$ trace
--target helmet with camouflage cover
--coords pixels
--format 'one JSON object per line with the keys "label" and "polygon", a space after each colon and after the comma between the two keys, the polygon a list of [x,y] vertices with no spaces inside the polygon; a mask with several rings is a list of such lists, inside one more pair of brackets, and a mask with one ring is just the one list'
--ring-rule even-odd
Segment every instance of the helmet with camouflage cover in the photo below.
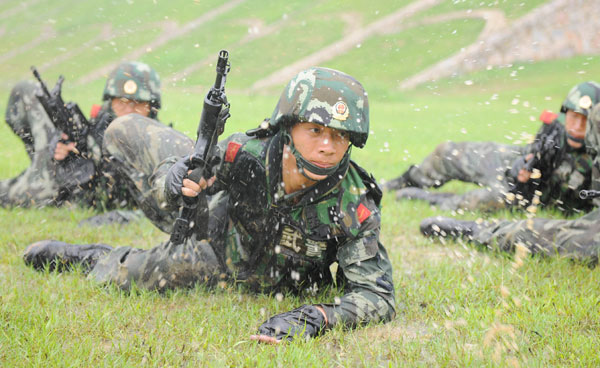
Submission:
{"label": "helmet with camouflage cover", "polygon": [[155,109],[160,109],[161,105],[160,80],[158,75],[155,70],[145,63],[131,62],[123,62],[116,67],[110,74],[106,83],[103,94],[103,102],[112,98],[125,98],[142,102],[149,102],[151,107]]}
{"label": "helmet with camouflage cover", "polygon": [[592,81],[584,82],[577,85],[571,89],[561,107],[561,112],[565,113],[569,110],[588,116],[593,106],[597,104],[600,100],[600,84]]}
{"label": "helmet with camouflage cover", "polygon": [[600,152],[600,102],[591,109],[588,119],[586,127],[585,142],[586,148],[591,155],[597,156]]}
{"label": "helmet with camouflage cover", "polygon": [[295,121],[310,122],[349,132],[351,144],[360,148],[364,147],[369,133],[369,108],[367,94],[361,84],[351,76],[336,70],[319,67],[313,67],[297,74],[286,86],[272,115],[269,124],[277,129],[283,121]]}
{"label": "helmet with camouflage cover", "polygon": [[[600,102],[592,108],[588,117],[588,124],[586,125],[585,146],[587,151],[593,158],[591,190],[600,190]],[[594,199],[594,205],[600,205],[600,200],[598,198]]]}

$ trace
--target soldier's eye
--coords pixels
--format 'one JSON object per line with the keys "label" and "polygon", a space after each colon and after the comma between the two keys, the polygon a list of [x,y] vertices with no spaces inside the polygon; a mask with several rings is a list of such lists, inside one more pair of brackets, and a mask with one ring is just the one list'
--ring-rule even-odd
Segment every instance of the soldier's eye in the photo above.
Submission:
{"label": "soldier's eye", "polygon": [[344,131],[340,131],[336,136],[339,140],[345,140],[349,138],[349,133]]}

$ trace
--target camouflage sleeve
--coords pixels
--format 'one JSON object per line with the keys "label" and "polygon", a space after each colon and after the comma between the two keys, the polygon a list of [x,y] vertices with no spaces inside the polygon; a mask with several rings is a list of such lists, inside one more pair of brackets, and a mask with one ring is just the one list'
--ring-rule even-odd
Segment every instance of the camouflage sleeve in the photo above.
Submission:
{"label": "camouflage sleeve", "polygon": [[371,322],[388,322],[395,316],[395,293],[392,275],[392,267],[385,248],[379,241],[379,217],[378,212],[372,214],[370,218],[362,224],[363,232],[357,238],[339,247],[337,255],[339,268],[342,273],[345,284],[345,295],[333,304],[321,304],[326,313],[329,327],[340,323],[349,327],[354,327]]}

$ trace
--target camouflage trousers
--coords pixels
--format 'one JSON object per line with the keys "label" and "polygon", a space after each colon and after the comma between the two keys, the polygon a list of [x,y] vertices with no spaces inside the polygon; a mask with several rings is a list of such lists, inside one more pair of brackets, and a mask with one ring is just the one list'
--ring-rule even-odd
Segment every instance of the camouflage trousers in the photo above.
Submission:
{"label": "camouflage trousers", "polygon": [[[13,131],[22,140],[31,161],[31,165],[15,178],[0,180],[0,203],[3,207],[14,206],[43,206],[57,204],[57,200],[61,195],[61,189],[65,187],[60,183],[60,177],[63,176],[64,165],[59,165],[53,158],[55,147],[60,135],[43,108],[35,96],[36,84],[32,82],[24,81],[17,84],[11,92],[6,110],[6,121]],[[89,172],[93,173],[93,161],[82,159],[76,166],[84,166]]]}
{"label": "camouflage trousers", "polygon": [[488,222],[479,225],[480,230],[473,236],[473,241],[504,251],[514,251],[516,245],[520,244],[526,246],[532,254],[557,255],[573,259],[597,262],[600,249],[600,210],[596,209],[586,215],[573,220],[543,219],[539,218],[516,221],[501,221],[496,223]]}
{"label": "camouflage trousers", "polygon": [[[197,241],[193,237],[183,244],[175,246],[168,241],[148,250],[125,247],[116,248],[98,261],[88,277],[102,283],[111,282],[126,290],[134,284],[141,288],[162,290],[171,288],[191,286],[197,283],[212,283],[224,273],[221,263],[213,249],[227,226],[226,205],[227,197],[221,194],[211,198],[209,204],[209,237],[211,244],[206,241]],[[104,139],[104,151],[108,153],[113,167],[119,174],[128,179],[130,192],[147,217],[160,229],[169,233],[178,214],[176,210],[168,208],[164,193],[164,183],[168,170],[179,158],[192,152],[193,148],[193,141],[186,136],[153,120],[133,114],[115,120],[106,131]]]}
{"label": "camouflage trousers", "polygon": [[482,187],[463,194],[445,195],[435,200],[442,209],[450,210],[461,209],[476,210],[493,210],[505,208],[504,194],[508,191],[508,184],[505,174],[506,169],[511,167],[515,159],[523,155],[526,150],[526,146],[507,145],[491,142],[444,142],[437,146],[433,153],[426,157],[420,165],[411,167],[405,174],[414,184],[421,188],[439,187],[452,180],[474,183]]}

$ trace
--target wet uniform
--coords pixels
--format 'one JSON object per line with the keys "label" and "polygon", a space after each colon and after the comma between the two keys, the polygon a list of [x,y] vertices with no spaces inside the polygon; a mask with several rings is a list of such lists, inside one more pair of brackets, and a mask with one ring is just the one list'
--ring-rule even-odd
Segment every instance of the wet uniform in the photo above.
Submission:
{"label": "wet uniform", "polygon": [[67,201],[74,201],[102,208],[117,208],[127,204],[125,192],[122,185],[118,184],[118,179],[110,175],[98,175],[103,165],[100,148],[103,131],[114,118],[110,110],[110,102],[104,103],[97,114],[93,115],[90,120],[90,133],[87,140],[89,154],[87,158],[71,155],[65,160],[56,162],[53,158],[55,148],[61,133],[56,129],[35,95],[37,87],[36,83],[24,81],[16,85],[11,92],[6,113],[6,122],[21,139],[31,160],[31,165],[16,177],[0,181],[0,206],[34,206],[59,205]]}
{"label": "wet uniform", "polygon": [[[143,250],[126,247],[117,248],[100,259],[88,276],[100,282],[113,282],[126,289],[133,283],[144,288],[159,289],[187,286],[200,282],[213,283],[224,278],[245,283],[251,289],[261,291],[289,290],[296,292],[319,288],[334,283],[329,266],[336,261],[339,266],[336,276],[339,285],[344,285],[345,294],[338,303],[322,305],[331,325],[341,323],[351,326],[372,321],[387,321],[395,315],[394,290],[391,265],[385,249],[379,242],[380,220],[380,192],[372,178],[354,163],[300,193],[285,195],[281,179],[283,143],[280,134],[262,139],[236,134],[219,143],[220,164],[216,171],[217,180],[210,190],[209,242],[192,239],[176,247],[167,242],[150,250]],[[176,211],[166,200],[163,191],[166,173],[181,154],[169,155],[166,150],[186,150],[190,155],[192,142],[171,129],[158,126],[149,119],[132,115],[116,120],[105,133],[105,148],[118,160],[122,160],[120,168],[138,167],[142,171],[155,167],[139,179],[137,198],[149,204],[141,208],[161,208],[161,216],[147,214],[162,230],[168,230]],[[133,128],[125,135],[120,133],[124,123]],[[164,148],[161,153],[154,152],[147,145]],[[127,168],[120,173],[128,176]]]}
{"label": "wet uniform", "polygon": [[[432,155],[427,157],[420,166],[413,166],[406,173],[412,183],[421,188],[438,187],[453,179],[476,184],[483,187],[461,194],[428,192],[414,188],[410,192],[419,191],[423,199],[431,198],[434,204],[445,210],[455,210],[460,209],[490,211],[502,209],[517,201],[506,200],[510,189],[509,179],[506,174],[517,160],[531,153],[531,145],[527,146],[504,145],[492,142],[446,142],[438,146]],[[557,160],[549,178],[542,178],[539,186],[533,188],[543,194],[539,198],[542,205],[554,207],[567,213],[591,211],[592,207],[589,201],[581,200],[578,195],[579,191],[590,186],[592,158],[582,149],[572,149],[566,142],[566,135],[562,133],[562,147],[565,147]],[[537,140],[545,128],[554,124],[562,124],[562,117],[544,124],[538,133]]]}
{"label": "wet uniform", "polygon": [[[120,63],[109,75],[103,92],[103,105],[93,107],[86,135],[86,151],[81,155],[69,154],[65,160],[58,161],[54,160],[54,152],[61,133],[55,128],[46,112],[36,96],[36,92],[39,88],[36,83],[25,81],[16,85],[11,92],[6,111],[6,121],[11,128],[23,141],[32,164],[17,177],[0,181],[0,206],[33,206],[60,205],[67,201],[76,202],[86,207],[91,206],[101,210],[130,207],[134,204],[128,192],[128,183],[122,180],[112,168],[111,158],[102,151],[104,132],[116,116],[112,108],[112,101],[117,98],[122,104],[137,103],[147,103],[150,108],[148,113],[151,118],[155,118],[160,107],[160,80],[158,75],[149,65],[139,62],[129,61]],[[115,211],[117,221],[134,217],[130,211]]]}

